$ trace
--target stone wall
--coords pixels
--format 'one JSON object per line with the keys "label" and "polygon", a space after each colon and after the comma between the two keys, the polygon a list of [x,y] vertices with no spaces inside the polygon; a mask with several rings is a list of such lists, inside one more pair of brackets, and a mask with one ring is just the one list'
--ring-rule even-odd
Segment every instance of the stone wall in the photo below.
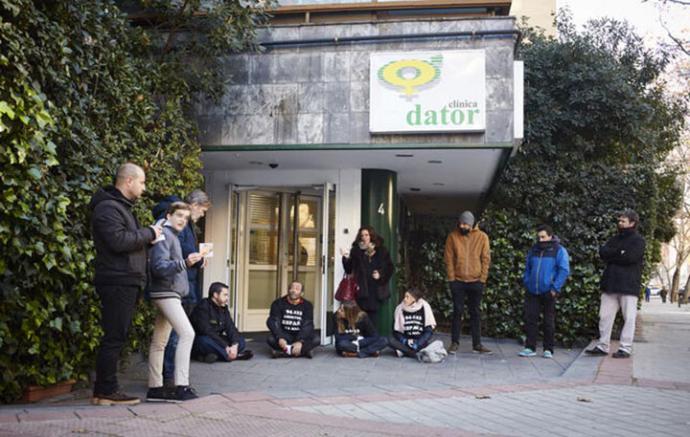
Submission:
{"label": "stone wall", "polygon": [[[404,144],[472,144],[509,143],[513,141],[513,63],[516,38],[506,35],[424,38],[419,35],[482,31],[510,31],[515,29],[514,19],[510,17],[478,19],[426,20],[356,24],[284,26],[261,30],[259,40],[263,42],[290,41],[388,35],[405,35],[401,40],[386,42],[345,42],[281,48],[267,48],[263,53],[233,55],[226,59],[229,85],[221,104],[205,103],[199,105],[197,112],[201,129],[201,139],[204,146],[318,144],[369,144],[373,143]],[[369,114],[369,53],[376,51],[409,51],[439,49],[486,49],[487,120],[485,133],[391,135],[370,135],[368,128]]]}

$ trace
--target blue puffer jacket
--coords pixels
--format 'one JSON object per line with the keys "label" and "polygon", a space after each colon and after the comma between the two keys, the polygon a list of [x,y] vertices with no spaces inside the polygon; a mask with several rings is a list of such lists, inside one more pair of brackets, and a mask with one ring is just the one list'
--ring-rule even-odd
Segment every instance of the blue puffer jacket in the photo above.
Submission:
{"label": "blue puffer jacket", "polygon": [[[193,304],[197,303],[201,295],[200,285],[198,281],[199,277],[199,271],[203,263],[203,259],[186,270],[189,284],[189,294],[185,297],[185,301]],[[196,237],[193,228],[191,219],[188,224],[179,234],[179,239],[183,258],[186,259],[190,253],[198,252],[198,246]],[[183,200],[176,196],[172,195],[164,198],[152,209],[152,213],[154,220],[165,219],[167,210],[172,203]]]}
{"label": "blue puffer jacket", "polygon": [[530,250],[527,256],[525,271],[523,277],[523,282],[528,291],[533,294],[543,294],[553,291],[559,293],[569,275],[569,257],[565,248],[560,245],[558,238],[555,236],[545,247],[541,247],[539,243],[535,244]]}

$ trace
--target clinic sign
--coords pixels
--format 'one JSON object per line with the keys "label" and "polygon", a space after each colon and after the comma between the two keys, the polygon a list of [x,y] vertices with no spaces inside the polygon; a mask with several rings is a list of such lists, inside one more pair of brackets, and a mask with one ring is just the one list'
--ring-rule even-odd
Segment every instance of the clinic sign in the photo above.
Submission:
{"label": "clinic sign", "polygon": [[486,122],[485,73],[485,50],[460,50],[456,51],[388,52],[372,53],[370,59],[370,133],[458,132],[473,132],[484,131]]}

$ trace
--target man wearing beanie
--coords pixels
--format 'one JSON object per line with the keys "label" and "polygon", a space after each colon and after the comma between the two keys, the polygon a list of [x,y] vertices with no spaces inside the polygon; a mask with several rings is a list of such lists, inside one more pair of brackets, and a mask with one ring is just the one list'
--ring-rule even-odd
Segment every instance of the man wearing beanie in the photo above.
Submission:
{"label": "man wearing beanie", "polygon": [[447,269],[447,276],[452,294],[454,305],[452,324],[452,342],[448,350],[451,354],[457,352],[459,343],[461,320],[463,314],[465,299],[466,297],[470,317],[473,348],[474,353],[489,354],[493,353],[481,344],[481,329],[480,304],[491,261],[489,239],[486,234],[474,226],[475,219],[471,211],[464,211],[459,217],[457,227],[449,235],[446,240],[444,258]]}

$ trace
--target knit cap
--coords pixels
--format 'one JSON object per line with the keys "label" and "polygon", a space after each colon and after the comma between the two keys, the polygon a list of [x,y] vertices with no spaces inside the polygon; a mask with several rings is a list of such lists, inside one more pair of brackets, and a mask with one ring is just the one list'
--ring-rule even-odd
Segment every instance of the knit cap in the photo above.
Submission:
{"label": "knit cap", "polygon": [[462,212],[458,219],[459,223],[462,224],[467,224],[473,227],[475,219],[473,214],[469,211],[465,211],[463,212]]}

